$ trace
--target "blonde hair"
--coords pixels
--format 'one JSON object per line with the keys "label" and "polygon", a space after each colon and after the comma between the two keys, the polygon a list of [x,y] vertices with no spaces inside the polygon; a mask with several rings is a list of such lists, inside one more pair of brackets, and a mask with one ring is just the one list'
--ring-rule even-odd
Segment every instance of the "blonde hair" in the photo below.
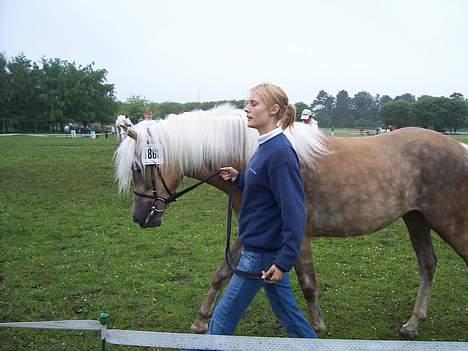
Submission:
{"label": "blonde hair", "polygon": [[276,116],[277,121],[279,121],[282,129],[291,128],[295,120],[296,114],[296,110],[295,106],[289,103],[288,97],[282,88],[270,83],[261,83],[252,88],[251,90],[256,92],[261,98],[269,110],[276,104],[279,106],[279,110]]}

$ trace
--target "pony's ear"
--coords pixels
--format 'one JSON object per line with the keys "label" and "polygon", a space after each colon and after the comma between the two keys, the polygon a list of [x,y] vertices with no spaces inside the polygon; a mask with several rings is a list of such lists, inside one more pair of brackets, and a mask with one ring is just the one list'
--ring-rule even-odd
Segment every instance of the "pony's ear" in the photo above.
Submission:
{"label": "pony's ear", "polygon": [[132,128],[124,124],[121,124],[120,127],[126,132],[128,136],[132,138],[136,141],[137,139],[137,132]]}

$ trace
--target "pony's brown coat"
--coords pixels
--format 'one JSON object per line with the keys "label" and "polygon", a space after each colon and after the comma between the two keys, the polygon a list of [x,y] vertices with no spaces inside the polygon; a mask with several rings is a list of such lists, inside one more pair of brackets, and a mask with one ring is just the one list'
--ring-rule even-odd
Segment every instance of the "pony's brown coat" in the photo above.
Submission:
{"label": "pony's brown coat", "polygon": [[[328,138],[326,142],[329,153],[316,157],[314,170],[303,165],[304,186],[308,202],[308,223],[300,257],[295,269],[307,302],[312,322],[317,330],[325,329],[318,302],[317,283],[310,250],[310,238],[316,236],[344,236],[369,234],[387,226],[399,218],[403,218],[408,228],[410,239],[417,255],[421,278],[420,287],[412,316],[400,329],[400,334],[409,337],[416,337],[419,321],[425,319],[436,263],[430,235],[431,228],[435,231],[468,263],[468,153],[457,141],[435,132],[417,128],[406,128],[378,136],[357,138]],[[218,295],[231,274],[224,262],[215,274],[207,296],[192,327],[194,332],[204,332]],[[147,211],[150,201],[137,198],[133,208],[136,221]],[[211,184],[227,193],[229,185],[220,179],[214,179]],[[176,188],[180,181],[172,178],[166,171],[163,177]],[[241,194],[236,192],[234,206],[238,214]],[[240,246],[237,241],[233,249],[234,255],[238,257]],[[190,174],[190,176],[201,179],[208,174]],[[233,166],[243,168],[246,164]]]}

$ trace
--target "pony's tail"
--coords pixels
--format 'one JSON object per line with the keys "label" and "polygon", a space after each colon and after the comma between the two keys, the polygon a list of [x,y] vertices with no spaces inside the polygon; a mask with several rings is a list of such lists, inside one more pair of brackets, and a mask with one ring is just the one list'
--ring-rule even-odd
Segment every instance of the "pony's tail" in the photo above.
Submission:
{"label": "pony's tail", "polygon": [[296,113],[296,109],[294,105],[290,104],[289,103],[286,107],[285,113],[283,117],[281,123],[283,131],[284,130],[288,128],[292,127],[295,121]]}

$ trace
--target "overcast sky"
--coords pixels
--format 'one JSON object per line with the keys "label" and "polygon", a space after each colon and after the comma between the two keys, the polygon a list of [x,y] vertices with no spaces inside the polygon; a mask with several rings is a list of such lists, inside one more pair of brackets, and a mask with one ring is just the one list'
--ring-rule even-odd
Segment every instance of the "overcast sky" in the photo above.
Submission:
{"label": "overcast sky", "polygon": [[125,101],[130,95],[139,95],[153,101],[203,101],[246,98],[250,87],[265,80],[284,87],[292,102],[312,102],[321,88],[334,95],[343,88],[352,96],[362,90],[375,94],[394,96],[409,92],[415,95],[447,96],[456,91],[468,96],[468,0],[326,0],[261,0],[195,0],[73,0],[0,0],[0,50],[8,59],[22,52],[30,59],[37,62],[42,57],[63,59],[83,66],[95,61],[95,68],[106,68],[108,81],[115,84],[116,97]]}

